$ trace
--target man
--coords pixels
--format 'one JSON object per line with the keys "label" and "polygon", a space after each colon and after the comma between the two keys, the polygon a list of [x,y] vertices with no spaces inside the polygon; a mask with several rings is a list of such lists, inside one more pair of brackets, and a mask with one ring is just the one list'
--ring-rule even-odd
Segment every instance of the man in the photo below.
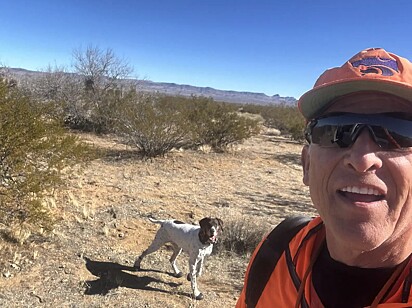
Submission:
{"label": "man", "polygon": [[275,247],[279,255],[268,268],[269,273],[254,302],[249,296],[260,279],[249,280],[255,270],[250,268],[259,265],[257,256],[269,240],[264,240],[254,254],[246,274],[245,285],[237,304],[238,308],[245,307],[412,307],[412,264],[411,260],[412,246],[412,64],[406,59],[379,48],[371,48],[358,53],[342,66],[328,70],[319,77],[313,89],[304,94],[299,100],[299,109],[308,122],[305,134],[309,144],[304,146],[302,151],[303,183],[309,187],[312,201],[320,216],[312,220],[293,235],[283,248]]}

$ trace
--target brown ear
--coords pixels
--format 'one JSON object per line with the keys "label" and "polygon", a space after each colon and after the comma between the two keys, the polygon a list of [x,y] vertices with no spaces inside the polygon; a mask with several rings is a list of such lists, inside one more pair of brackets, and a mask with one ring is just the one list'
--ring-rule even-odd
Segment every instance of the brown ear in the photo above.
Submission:
{"label": "brown ear", "polygon": [[206,225],[210,219],[211,218],[206,217],[204,218],[199,221],[199,226],[200,224],[201,228],[207,227],[207,225]]}

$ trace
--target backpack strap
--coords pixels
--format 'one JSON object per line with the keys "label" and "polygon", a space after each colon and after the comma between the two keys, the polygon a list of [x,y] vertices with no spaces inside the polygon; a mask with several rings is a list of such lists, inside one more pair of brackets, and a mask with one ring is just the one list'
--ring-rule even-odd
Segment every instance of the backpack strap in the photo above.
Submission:
{"label": "backpack strap", "polygon": [[279,259],[288,246],[293,237],[305,226],[313,219],[305,216],[295,216],[293,217],[289,217],[284,220],[271,231],[262,244],[253,261],[250,267],[246,287],[246,304],[248,308],[254,308],[256,305]]}

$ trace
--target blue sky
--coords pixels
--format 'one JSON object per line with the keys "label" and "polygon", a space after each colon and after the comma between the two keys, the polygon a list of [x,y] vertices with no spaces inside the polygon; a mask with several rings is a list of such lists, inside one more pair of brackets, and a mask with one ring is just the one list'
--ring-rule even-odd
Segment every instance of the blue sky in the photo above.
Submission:
{"label": "blue sky", "polygon": [[158,82],[170,82],[228,90],[261,92],[271,95],[292,96],[298,98],[312,87],[317,77],[327,68],[341,65],[360,50],[370,47],[381,47],[412,60],[412,1],[406,0],[379,1],[373,0],[356,1],[352,0],[339,1],[249,0],[112,0],[26,0],[0,0],[1,16],[0,39],[0,63],[6,66],[40,70],[55,64],[70,67],[72,60],[72,51],[76,48],[84,48],[91,44],[103,49],[110,48],[121,58],[126,58],[134,70],[135,77],[147,79]]}

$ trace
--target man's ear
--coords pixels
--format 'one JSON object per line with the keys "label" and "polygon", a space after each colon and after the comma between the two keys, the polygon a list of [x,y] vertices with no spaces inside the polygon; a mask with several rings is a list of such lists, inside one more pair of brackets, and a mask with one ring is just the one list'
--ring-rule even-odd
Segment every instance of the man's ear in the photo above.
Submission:
{"label": "man's ear", "polygon": [[308,186],[309,184],[309,174],[310,160],[309,145],[305,145],[302,149],[301,156],[301,163],[303,170],[303,183]]}

